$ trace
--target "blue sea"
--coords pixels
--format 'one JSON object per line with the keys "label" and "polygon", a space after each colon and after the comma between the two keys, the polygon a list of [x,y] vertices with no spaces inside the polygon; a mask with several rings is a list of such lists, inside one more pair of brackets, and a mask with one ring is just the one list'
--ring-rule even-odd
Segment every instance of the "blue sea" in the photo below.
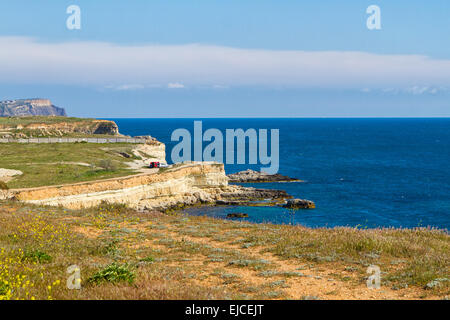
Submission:
{"label": "blue sea", "polygon": [[[129,135],[150,135],[165,143],[169,162],[172,148],[178,142],[171,142],[171,132],[178,128],[185,128],[193,132],[193,120],[202,120],[204,129],[216,128],[225,133],[225,129],[280,129],[280,168],[279,173],[304,180],[304,183],[266,183],[247,186],[285,190],[296,198],[308,199],[315,202],[317,208],[313,210],[300,210],[292,216],[286,209],[270,207],[207,207],[188,209],[188,214],[224,217],[231,212],[248,212],[250,222],[270,222],[280,224],[299,224],[310,227],[356,226],[361,227],[433,227],[449,229],[450,225],[450,119],[351,119],[113,119],[119,126],[121,133]],[[262,165],[225,165],[228,174],[249,168],[258,170]]]}

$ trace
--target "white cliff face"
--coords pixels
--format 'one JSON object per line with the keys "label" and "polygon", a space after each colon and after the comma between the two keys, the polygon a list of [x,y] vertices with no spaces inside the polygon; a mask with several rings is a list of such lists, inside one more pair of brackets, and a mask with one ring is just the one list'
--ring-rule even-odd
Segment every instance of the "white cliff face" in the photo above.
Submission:
{"label": "white cliff face", "polygon": [[11,190],[0,190],[0,199],[9,199],[13,198],[23,202],[39,205],[61,206],[72,209],[79,209],[97,206],[104,202],[125,204],[134,209],[141,210],[163,209],[178,205],[194,204],[198,202],[211,202],[217,200],[223,191],[228,188],[228,178],[226,177],[223,164],[208,162],[190,163],[180,164],[173,167],[161,170],[148,168],[150,162],[155,161],[166,163],[165,145],[155,140],[149,140],[148,143],[135,145],[132,152],[141,159],[131,162],[130,167],[143,173],[130,176],[58,186]]}
{"label": "white cliff face", "polygon": [[142,173],[130,176],[56,186],[22,189],[0,190],[0,199],[14,199],[22,202],[39,205],[62,206],[71,209],[80,209],[98,206],[104,202],[114,204],[124,204],[139,211],[156,210],[163,210],[168,208],[201,203],[238,204],[238,202],[253,199],[284,198],[287,194],[274,190],[265,190],[228,185],[229,178],[225,174],[224,165],[212,162],[194,162],[179,164],[168,168],[156,169],[149,169],[148,166],[151,161],[165,162],[165,144],[152,140],[145,144],[136,145],[132,152],[141,159],[133,162],[131,166]]}
{"label": "white cliff face", "polygon": [[148,167],[151,162],[155,162],[166,163],[166,157],[165,144],[158,142],[153,143],[139,144],[134,147],[132,151],[134,155],[142,159],[139,160],[135,160],[132,162],[128,163],[129,167],[135,170],[138,170],[142,172],[146,172],[146,170],[142,170],[142,168]]}
{"label": "white cliff face", "polygon": [[131,207],[139,210],[162,209],[176,205],[193,204],[197,202],[210,202],[218,199],[223,191],[229,188],[223,165],[211,163],[193,163],[184,165],[159,173],[138,175],[113,179],[60,186],[13,190],[9,190],[8,198],[13,197],[24,202],[40,205],[61,206],[72,209],[87,208],[97,206],[103,202],[126,204]]}

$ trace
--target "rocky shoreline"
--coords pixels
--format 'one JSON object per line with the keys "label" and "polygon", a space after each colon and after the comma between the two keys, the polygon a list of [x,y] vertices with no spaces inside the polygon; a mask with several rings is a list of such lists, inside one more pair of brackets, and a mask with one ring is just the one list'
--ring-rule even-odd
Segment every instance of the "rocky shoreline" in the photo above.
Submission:
{"label": "rocky shoreline", "polygon": [[227,186],[218,188],[213,188],[192,194],[175,204],[171,205],[167,202],[158,207],[149,208],[141,207],[140,210],[145,212],[150,209],[157,210],[164,212],[172,212],[194,207],[203,206],[226,206],[235,207],[239,206],[244,207],[275,207],[286,208],[295,210],[302,209],[315,209],[315,202],[304,199],[295,199],[284,190],[268,189],[263,189],[250,187],[246,187],[234,185]]}
{"label": "rocky shoreline", "polygon": [[222,163],[185,163],[169,169],[160,173],[144,173],[123,177],[64,185],[22,189],[0,190],[0,199],[13,199],[23,202],[39,205],[61,206],[71,209],[80,209],[98,206],[104,202],[125,204],[138,211],[144,212],[156,210],[163,211],[181,210],[187,207],[202,205],[225,206],[278,206],[298,209],[309,208],[314,208],[313,202],[307,200],[293,199],[286,191],[229,185]]}
{"label": "rocky shoreline", "polygon": [[[166,163],[165,145],[150,136],[140,136],[144,143],[136,144],[130,152],[121,151],[116,154],[131,160],[127,162],[129,168],[138,173],[129,176],[34,188],[14,189],[0,188],[0,200],[12,199],[38,205],[60,206],[71,209],[78,209],[94,207],[104,203],[120,203],[142,212],[157,210],[163,211],[172,210],[179,210],[189,206],[204,205],[229,206],[275,206],[299,209],[315,207],[311,201],[295,199],[284,190],[252,188],[228,183],[292,182],[301,180],[278,174],[270,174],[249,170],[226,175],[223,164],[210,162],[187,162],[171,165],[163,170],[155,170],[147,167],[151,160]],[[80,132],[92,134],[105,133],[120,135],[117,125],[113,122],[104,120],[84,119],[65,121],[53,118],[49,123],[41,123],[41,117],[22,124],[16,119],[8,119],[16,124],[17,134],[23,134],[23,130],[44,130],[47,136],[52,130],[56,130],[58,134]],[[6,182],[22,172],[8,169],[0,169],[0,180]]]}

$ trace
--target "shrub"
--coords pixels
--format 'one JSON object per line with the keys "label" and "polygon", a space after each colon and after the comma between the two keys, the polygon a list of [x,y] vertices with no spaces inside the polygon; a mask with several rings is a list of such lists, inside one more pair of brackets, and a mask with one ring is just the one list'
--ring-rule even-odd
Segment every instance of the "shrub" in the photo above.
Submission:
{"label": "shrub", "polygon": [[0,190],[8,190],[9,188],[5,182],[1,181],[0,182]]}
{"label": "shrub", "polygon": [[98,284],[104,282],[112,282],[112,283],[125,281],[132,285],[135,279],[135,274],[131,271],[129,266],[126,264],[121,265],[114,263],[112,263],[102,270],[96,273],[87,280],[91,283]]}
{"label": "shrub", "polygon": [[153,262],[156,260],[151,256],[149,256],[145,258],[138,260],[141,262]]}
{"label": "shrub", "polygon": [[100,160],[99,164],[100,165],[98,166],[107,171],[113,171],[117,170],[117,167],[111,159],[102,159],[104,160]]}
{"label": "shrub", "polygon": [[126,204],[122,203],[111,203],[104,200],[94,209],[94,212],[106,212],[119,214],[123,214],[127,213],[131,210],[130,209]]}
{"label": "shrub", "polygon": [[6,296],[6,295],[10,289],[10,284],[3,280],[0,280],[0,301],[2,296]]}
{"label": "shrub", "polygon": [[103,249],[103,253],[114,257],[115,256],[119,253],[119,250],[118,245],[120,241],[117,239],[111,239],[113,240],[109,241]]}
{"label": "shrub", "polygon": [[39,250],[36,250],[32,251],[26,251],[23,257],[24,260],[32,261],[33,262],[46,263],[51,262],[52,258],[51,256],[46,253]]}

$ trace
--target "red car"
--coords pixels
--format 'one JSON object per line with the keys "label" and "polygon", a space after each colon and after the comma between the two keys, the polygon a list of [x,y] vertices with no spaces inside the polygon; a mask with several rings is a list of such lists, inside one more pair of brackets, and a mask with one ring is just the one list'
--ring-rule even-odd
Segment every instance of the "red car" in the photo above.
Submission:
{"label": "red car", "polygon": [[160,166],[160,162],[151,162],[149,167],[152,168],[159,168]]}

